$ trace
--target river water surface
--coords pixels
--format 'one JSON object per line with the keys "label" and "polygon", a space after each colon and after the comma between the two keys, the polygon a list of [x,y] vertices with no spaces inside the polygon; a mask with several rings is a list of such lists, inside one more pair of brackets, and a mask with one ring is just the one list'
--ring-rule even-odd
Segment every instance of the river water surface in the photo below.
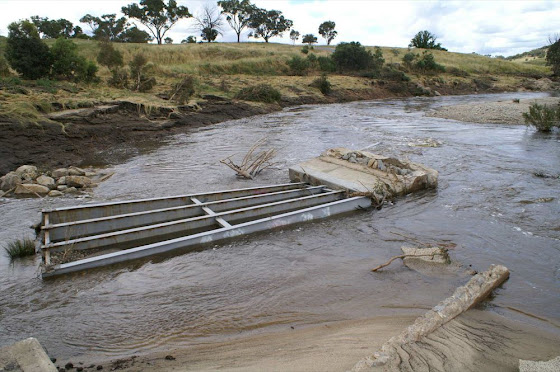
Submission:
{"label": "river water surface", "polygon": [[[486,308],[559,332],[560,316],[560,179],[536,177],[535,172],[560,175],[560,135],[540,134],[523,126],[463,123],[425,116],[425,111],[444,105],[538,97],[544,94],[509,94],[388,100],[290,108],[274,114],[221,123],[170,138],[164,145],[108,170],[116,174],[97,188],[92,199],[0,199],[0,242],[33,234],[28,227],[39,219],[40,209],[84,203],[172,195],[288,182],[287,167],[338,146],[409,158],[440,171],[438,191],[429,191],[402,198],[380,210],[362,212],[245,237],[198,252],[151,260],[43,282],[38,276],[38,259],[12,263],[3,255],[0,259],[0,346],[31,336],[38,338],[51,355],[61,358],[80,357],[109,358],[221,340],[235,336],[333,321],[396,314],[420,314],[453,292],[468,279],[451,275],[442,278],[421,274],[396,263],[375,274],[370,269],[400,253],[400,246],[418,241],[443,241],[457,245],[451,252],[452,258],[477,270],[484,270],[491,264],[504,264],[512,274]],[[267,137],[269,146],[278,148],[277,166],[262,173],[256,181],[240,181],[219,160],[236,153],[242,154],[261,137]],[[439,147],[410,146],[429,140],[441,142]]]}

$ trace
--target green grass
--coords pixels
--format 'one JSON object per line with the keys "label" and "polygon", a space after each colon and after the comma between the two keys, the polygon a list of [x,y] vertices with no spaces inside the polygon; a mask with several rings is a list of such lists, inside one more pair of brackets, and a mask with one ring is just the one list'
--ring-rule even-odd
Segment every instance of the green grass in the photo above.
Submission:
{"label": "green grass", "polygon": [[22,239],[13,241],[8,243],[4,248],[7,255],[12,259],[20,258],[22,257],[31,256],[35,254],[35,243],[32,239],[28,238],[24,238]]}

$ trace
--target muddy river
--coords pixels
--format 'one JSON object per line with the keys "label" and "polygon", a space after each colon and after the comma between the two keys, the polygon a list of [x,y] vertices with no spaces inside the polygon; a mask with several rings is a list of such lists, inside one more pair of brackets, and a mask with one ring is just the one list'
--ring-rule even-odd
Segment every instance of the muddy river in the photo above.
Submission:
{"label": "muddy river", "polygon": [[[503,264],[511,270],[510,278],[485,308],[544,328],[560,330],[560,179],[537,177],[535,173],[560,174],[560,135],[540,134],[523,126],[471,124],[425,116],[425,111],[439,106],[493,100],[538,97],[546,94],[510,94],[406,99],[295,107],[274,114],[221,123],[174,137],[127,162],[109,168],[115,175],[96,189],[93,199],[0,199],[0,242],[32,235],[29,225],[39,220],[40,209],[80,203],[161,196],[288,182],[287,166],[320,154],[327,148],[341,146],[408,158],[437,169],[440,173],[439,189],[402,198],[380,210],[362,212],[246,237],[194,253],[162,258],[45,281],[38,278],[38,259],[12,263],[0,252],[0,346],[34,335],[57,358],[110,358],[216,341],[237,336],[341,320],[396,314],[421,314],[466,281],[465,277],[423,275],[396,263],[375,274],[370,269],[398,254],[404,243],[440,241],[456,243],[450,257],[479,271],[493,264]],[[219,160],[236,153],[242,154],[261,137],[268,137],[268,144],[278,149],[277,165],[253,181],[238,180]],[[416,146],[437,140],[439,147]]]}

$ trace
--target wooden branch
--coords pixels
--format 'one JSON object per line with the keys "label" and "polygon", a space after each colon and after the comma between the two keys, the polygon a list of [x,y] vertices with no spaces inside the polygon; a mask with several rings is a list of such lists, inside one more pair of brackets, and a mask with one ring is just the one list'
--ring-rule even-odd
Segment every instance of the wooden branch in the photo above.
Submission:
{"label": "wooden branch", "polygon": [[263,170],[272,166],[271,160],[276,154],[276,150],[274,149],[265,150],[255,155],[254,154],[257,149],[265,143],[266,138],[262,138],[253,145],[251,147],[243,159],[240,165],[235,164],[231,159],[232,156],[219,161],[235,171],[237,175],[251,180]]}
{"label": "wooden branch", "polygon": [[399,258],[403,259],[407,257],[428,257],[426,256],[432,257],[438,255],[444,255],[440,253],[434,253],[434,254],[414,255],[408,255],[406,254],[392,257],[389,261],[376,267],[370,271],[374,272],[378,271],[380,269],[389,265],[394,261]]}

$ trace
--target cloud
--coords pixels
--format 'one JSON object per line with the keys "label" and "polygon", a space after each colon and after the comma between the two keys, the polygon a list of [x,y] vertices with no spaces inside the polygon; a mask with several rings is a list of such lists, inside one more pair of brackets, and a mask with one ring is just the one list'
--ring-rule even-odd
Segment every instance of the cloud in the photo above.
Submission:
{"label": "cloud", "polygon": [[[294,21],[294,28],[302,34],[312,33],[319,37],[320,43],[326,43],[318,34],[318,25],[327,20],[335,21],[338,35],[334,42],[360,41],[363,45],[406,47],[416,32],[426,29],[438,36],[438,42],[451,51],[466,53],[496,54],[509,55],[547,45],[547,37],[559,31],[557,29],[560,1],[413,1],[317,0],[253,0],[254,4],[262,8],[281,10],[285,17]],[[36,15],[57,19],[65,18],[77,24],[80,18],[87,13],[99,16],[103,14],[114,13],[120,14],[121,7],[133,1],[129,0],[0,0],[0,34],[7,35],[7,26],[10,22]],[[192,26],[192,20],[181,20],[166,34],[177,42],[190,35],[199,36]],[[196,14],[207,1],[198,0],[178,0],[178,4],[187,6],[192,14]],[[222,35],[217,41],[234,42],[237,36],[225,22]],[[271,42],[291,43],[288,31],[280,38],[272,38]],[[242,41],[248,41],[247,32],[243,32]],[[87,26],[81,25],[87,31]]]}

